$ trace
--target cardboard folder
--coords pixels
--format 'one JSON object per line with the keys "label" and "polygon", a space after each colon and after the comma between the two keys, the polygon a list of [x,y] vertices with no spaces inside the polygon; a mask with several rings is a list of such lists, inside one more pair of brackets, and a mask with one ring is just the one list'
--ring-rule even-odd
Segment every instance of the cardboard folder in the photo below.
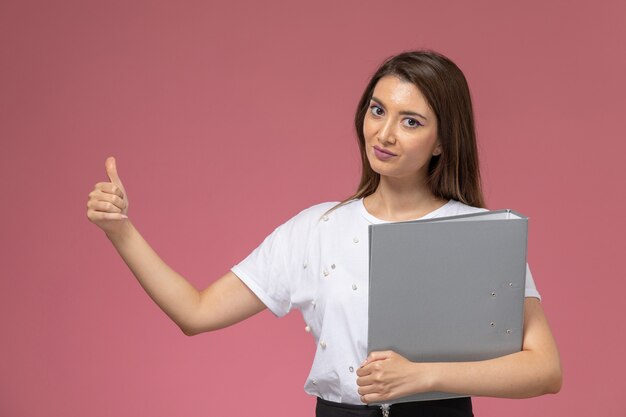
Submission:
{"label": "cardboard folder", "polygon": [[[520,351],[522,346],[523,310],[525,287],[528,218],[509,209],[465,215],[404,222],[369,225],[370,253],[368,351],[392,350],[415,362],[447,362],[484,360]],[[391,401],[398,402],[429,400],[467,396],[462,393],[428,392]]]}

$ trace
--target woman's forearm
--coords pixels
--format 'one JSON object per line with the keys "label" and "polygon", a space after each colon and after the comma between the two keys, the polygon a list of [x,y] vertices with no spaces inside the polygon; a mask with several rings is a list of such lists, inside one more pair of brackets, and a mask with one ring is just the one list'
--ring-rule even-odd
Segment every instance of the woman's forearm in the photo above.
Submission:
{"label": "woman's forearm", "polygon": [[115,233],[107,236],[146,292],[163,311],[187,334],[189,328],[199,304],[200,293],[184,278],[165,263],[151,247],[128,219],[122,228]]}
{"label": "woman's forearm", "polygon": [[417,393],[437,391],[476,396],[485,396],[515,398],[526,398],[560,391],[562,374],[558,351],[540,303],[537,298],[527,298],[525,301],[523,349],[519,352],[485,361],[438,363],[412,362],[393,351],[371,352],[365,362],[357,371],[357,383],[362,402],[384,402]]}
{"label": "woman's forearm", "polygon": [[[524,335],[523,350],[512,354],[484,361],[457,363],[440,363],[432,364],[430,371],[432,376],[431,382],[434,390],[438,391],[463,393],[470,395],[515,398],[524,398],[559,392],[562,381],[562,373],[558,351],[540,302],[534,298],[527,298],[525,302]],[[419,365],[415,370],[419,372]]]}
{"label": "woman's forearm", "polygon": [[414,372],[430,372],[432,391],[438,391],[456,393],[461,393],[473,396],[482,396],[512,398],[528,398],[550,393],[557,393],[560,389],[562,379],[560,365],[553,363],[546,358],[536,358],[537,352],[526,352],[522,351],[511,355],[484,361],[455,363],[416,364],[427,366],[421,368],[417,366]]}

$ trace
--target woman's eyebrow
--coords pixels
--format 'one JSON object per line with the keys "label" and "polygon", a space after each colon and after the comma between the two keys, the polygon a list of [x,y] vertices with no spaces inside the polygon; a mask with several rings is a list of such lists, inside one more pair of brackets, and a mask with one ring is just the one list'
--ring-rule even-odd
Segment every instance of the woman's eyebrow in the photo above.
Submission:
{"label": "woman's eyebrow", "polygon": [[[425,120],[428,120],[425,116],[419,113],[411,111],[400,111],[399,114],[401,115],[416,116],[421,118]],[[386,107],[383,102],[379,99],[373,96],[372,96],[371,100],[376,102],[383,106],[384,107]]]}

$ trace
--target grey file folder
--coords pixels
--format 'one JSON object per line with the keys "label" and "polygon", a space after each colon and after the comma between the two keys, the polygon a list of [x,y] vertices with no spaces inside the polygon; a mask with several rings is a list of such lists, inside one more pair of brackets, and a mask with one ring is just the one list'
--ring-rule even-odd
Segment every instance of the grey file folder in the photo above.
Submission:
{"label": "grey file folder", "polygon": [[[392,350],[415,362],[477,361],[496,357],[519,351],[522,345],[523,307],[525,287],[527,239],[527,218],[509,209],[465,215],[395,223],[369,225],[370,253],[368,351]],[[461,393],[430,392],[398,399],[391,402],[428,400],[466,396]]]}

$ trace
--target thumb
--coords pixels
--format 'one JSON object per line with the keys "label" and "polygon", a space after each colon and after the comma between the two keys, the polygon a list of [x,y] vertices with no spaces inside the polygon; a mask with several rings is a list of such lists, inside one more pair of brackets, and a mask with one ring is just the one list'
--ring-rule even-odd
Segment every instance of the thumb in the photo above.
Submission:
{"label": "thumb", "polygon": [[117,172],[116,166],[116,162],[114,157],[108,157],[105,163],[105,167],[107,175],[110,181],[111,182],[118,186],[123,190],[124,188],[120,178]]}

